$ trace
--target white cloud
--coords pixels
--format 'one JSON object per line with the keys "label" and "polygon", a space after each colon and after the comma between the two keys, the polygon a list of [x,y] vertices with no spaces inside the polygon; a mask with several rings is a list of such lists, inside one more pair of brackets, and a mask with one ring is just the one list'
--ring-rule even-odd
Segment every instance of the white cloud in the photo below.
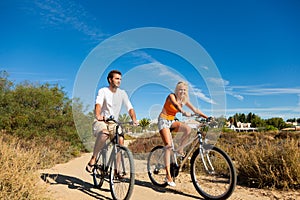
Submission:
{"label": "white cloud", "polygon": [[300,89],[299,87],[291,88],[271,88],[271,86],[269,85],[257,85],[239,86],[229,86],[229,84],[226,88],[226,91],[232,91],[230,92],[237,91],[235,92],[241,95],[261,96],[270,95],[292,94],[300,95]]}
{"label": "white cloud", "polygon": [[233,94],[234,97],[241,101],[244,100],[244,97],[240,95],[236,94]]}
{"label": "white cloud", "polygon": [[272,95],[289,94],[300,94],[300,88],[250,88],[252,89],[248,89],[243,92],[244,94],[251,95],[259,96],[262,95]]}
{"label": "white cloud", "polygon": [[265,97],[277,95],[277,96],[281,95],[297,95],[299,99],[297,104],[294,106],[290,106],[284,107],[280,106],[267,107],[261,104],[258,105],[256,101],[254,102],[254,106],[259,106],[252,108],[241,108],[227,109],[227,113],[229,113],[229,115],[237,113],[247,113],[251,112],[257,114],[263,118],[280,117],[287,119],[296,117],[299,117],[300,109],[300,87],[288,88],[273,88],[269,85],[258,85],[238,86],[234,86],[226,85],[226,94],[231,95],[239,100],[242,100],[248,96],[265,96]]}
{"label": "white cloud", "polygon": [[258,108],[252,107],[248,107],[250,108],[234,108],[228,109],[226,110],[227,116],[231,116],[237,113],[244,113],[246,114],[252,112],[250,113],[254,113],[259,116],[265,119],[276,117],[281,117],[286,120],[289,119],[294,118],[298,118],[299,116],[299,110],[293,107],[262,107]]}
{"label": "white cloud", "polygon": [[209,80],[210,82],[215,84],[218,85],[225,85],[223,86],[229,85],[229,81],[219,78],[208,78],[208,82]]}
{"label": "white cloud", "polygon": [[88,36],[93,40],[98,42],[104,39],[107,35],[103,33],[100,29],[96,27],[95,22],[96,22],[95,18],[90,15],[80,4],[72,1],[52,0],[43,1],[38,0],[34,3],[39,9],[39,14],[42,18],[46,24],[59,27],[62,25],[64,26],[69,25],[74,29]]}
{"label": "white cloud", "polygon": [[210,69],[206,66],[201,66],[201,68],[205,69],[203,70],[207,70]]}
{"label": "white cloud", "polygon": [[192,94],[204,101],[211,104],[216,104],[216,102],[212,101],[214,100],[210,98],[205,95],[202,91],[202,90],[199,89],[194,87],[195,86],[191,86],[191,88],[193,92]]}

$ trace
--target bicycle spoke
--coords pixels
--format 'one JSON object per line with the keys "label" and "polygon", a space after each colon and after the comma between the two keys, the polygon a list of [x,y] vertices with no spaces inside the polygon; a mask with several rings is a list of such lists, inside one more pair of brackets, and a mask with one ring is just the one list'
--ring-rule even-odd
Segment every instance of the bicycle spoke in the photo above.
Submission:
{"label": "bicycle spoke", "polygon": [[191,174],[193,183],[198,192],[203,196],[210,199],[220,199],[224,198],[229,197],[234,189],[236,182],[235,171],[232,163],[228,156],[221,150],[215,147],[214,148],[204,151],[202,158],[200,153],[199,155],[199,150],[193,155],[192,162]]}
{"label": "bicycle spoke", "polygon": [[134,167],[133,158],[130,152],[127,148],[122,146],[118,146],[117,149],[117,153],[114,160],[115,160],[111,168],[110,181],[111,192],[114,199],[129,199],[131,195],[133,189],[134,183]]}
{"label": "bicycle spoke", "polygon": [[94,167],[92,176],[93,176],[94,187],[100,189],[102,187],[106,173],[105,169],[105,158],[104,154],[100,153],[96,163]]}
{"label": "bicycle spoke", "polygon": [[167,183],[165,181],[166,173],[164,159],[164,148],[161,146],[156,146],[150,153],[148,159],[147,165],[148,175],[150,179],[153,184],[158,186],[165,187],[167,186]]}

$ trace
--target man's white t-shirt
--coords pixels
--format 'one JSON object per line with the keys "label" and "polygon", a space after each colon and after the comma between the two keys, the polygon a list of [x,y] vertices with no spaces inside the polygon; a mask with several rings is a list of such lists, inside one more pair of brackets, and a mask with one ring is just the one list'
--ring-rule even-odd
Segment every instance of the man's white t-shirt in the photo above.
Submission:
{"label": "man's white t-shirt", "polygon": [[114,119],[118,120],[119,115],[123,104],[126,106],[127,110],[128,111],[133,108],[132,104],[129,100],[127,93],[123,90],[118,88],[114,94],[108,87],[104,87],[104,88],[99,89],[98,94],[96,98],[96,104],[100,104],[101,106],[101,110],[100,114],[106,117],[107,118],[113,115]]}

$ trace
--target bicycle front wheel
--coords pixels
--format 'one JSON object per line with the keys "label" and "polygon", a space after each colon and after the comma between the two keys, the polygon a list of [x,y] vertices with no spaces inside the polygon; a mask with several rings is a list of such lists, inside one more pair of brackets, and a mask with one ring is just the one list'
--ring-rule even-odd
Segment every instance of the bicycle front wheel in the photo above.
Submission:
{"label": "bicycle front wheel", "polygon": [[163,146],[155,146],[151,151],[148,157],[147,163],[147,167],[148,175],[150,179],[153,184],[161,187],[165,187],[168,185],[165,181],[166,173],[164,158],[165,153],[164,148]]}
{"label": "bicycle front wheel", "polygon": [[110,189],[113,199],[124,200],[130,199],[131,196],[133,191],[135,179],[134,162],[134,160],[132,154],[129,150],[129,149],[123,146],[117,144],[116,149],[116,153],[114,158],[113,161],[110,173]]}
{"label": "bicycle front wheel", "polygon": [[219,200],[220,199],[227,199],[232,193],[236,185],[236,172],[233,164],[230,158],[224,151],[217,147],[209,145],[207,145],[202,149],[197,149],[194,153],[191,159],[191,176],[193,184],[197,191],[201,195],[207,199]]}

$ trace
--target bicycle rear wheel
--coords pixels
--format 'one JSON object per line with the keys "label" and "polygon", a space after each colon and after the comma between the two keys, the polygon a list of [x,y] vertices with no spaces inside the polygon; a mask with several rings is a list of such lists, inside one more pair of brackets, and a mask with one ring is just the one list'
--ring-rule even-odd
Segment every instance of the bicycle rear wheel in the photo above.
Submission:
{"label": "bicycle rear wheel", "polygon": [[110,173],[110,189],[113,199],[124,200],[126,200],[130,198],[132,194],[134,186],[135,178],[134,162],[133,157],[131,153],[128,148],[125,147],[117,144],[116,149],[116,153],[117,152],[113,160],[112,167]]}
{"label": "bicycle rear wheel", "polygon": [[227,199],[232,193],[236,185],[236,172],[233,164],[229,156],[222,150],[217,147],[209,145],[206,145],[203,149],[203,154],[197,149],[194,153],[191,160],[191,176],[193,184],[196,189],[199,193],[201,195],[207,199]]}
{"label": "bicycle rear wheel", "polygon": [[106,155],[102,152],[100,152],[97,159],[96,164],[94,166],[92,173],[94,185],[94,187],[100,189],[102,187],[104,180],[106,173],[107,175],[107,170],[105,169],[106,165]]}
{"label": "bicycle rear wheel", "polygon": [[147,167],[148,175],[150,179],[153,184],[161,187],[165,187],[168,185],[165,181],[166,173],[164,158],[164,147],[162,146],[155,146],[151,151],[148,157],[147,163]]}

